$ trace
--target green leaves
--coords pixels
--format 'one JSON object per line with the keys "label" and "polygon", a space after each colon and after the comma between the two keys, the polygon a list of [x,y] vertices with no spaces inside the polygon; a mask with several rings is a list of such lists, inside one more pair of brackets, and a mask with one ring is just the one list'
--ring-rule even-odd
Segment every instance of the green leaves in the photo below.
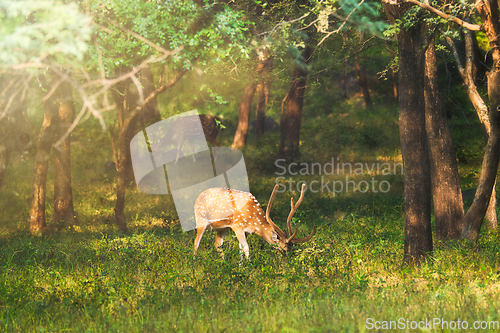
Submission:
{"label": "green leaves", "polygon": [[65,3],[55,0],[38,1],[34,0],[0,0],[0,10],[2,21],[0,28],[0,68],[15,66],[24,63],[29,63],[35,67],[40,64],[42,60],[48,57],[55,57],[62,62],[70,61],[74,59],[81,60],[88,48],[87,44],[91,35],[91,17],[82,14],[75,3]]}

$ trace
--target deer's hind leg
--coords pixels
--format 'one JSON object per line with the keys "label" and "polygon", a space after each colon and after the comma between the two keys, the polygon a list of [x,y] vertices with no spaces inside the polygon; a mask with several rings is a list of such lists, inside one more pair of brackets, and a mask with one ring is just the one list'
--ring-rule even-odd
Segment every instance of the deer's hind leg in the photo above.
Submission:
{"label": "deer's hind leg", "polygon": [[228,228],[225,229],[221,229],[217,231],[217,233],[215,241],[215,247],[222,259],[224,259],[224,254],[222,248],[223,243],[224,241],[224,237],[226,236]]}
{"label": "deer's hind leg", "polygon": [[197,234],[194,243],[194,255],[196,255],[202,237],[208,225],[207,223],[198,223],[199,221],[198,217],[196,217],[197,227]]}

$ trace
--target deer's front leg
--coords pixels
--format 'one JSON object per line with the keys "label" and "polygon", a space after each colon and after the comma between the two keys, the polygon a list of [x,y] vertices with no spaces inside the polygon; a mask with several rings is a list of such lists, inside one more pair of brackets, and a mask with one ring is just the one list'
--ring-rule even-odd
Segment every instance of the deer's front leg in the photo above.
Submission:
{"label": "deer's front leg", "polygon": [[215,241],[215,245],[216,249],[222,258],[223,259],[224,259],[224,255],[223,251],[221,247],[222,247],[224,241],[224,237],[225,237],[227,233],[227,229],[220,229],[222,230],[218,230],[217,233]]}
{"label": "deer's front leg", "polygon": [[[240,248],[240,249],[245,255],[248,260],[249,260],[249,248],[244,231],[240,229],[235,229],[237,230],[232,229],[235,233],[239,242]],[[240,257],[240,263],[242,259],[242,254]]]}

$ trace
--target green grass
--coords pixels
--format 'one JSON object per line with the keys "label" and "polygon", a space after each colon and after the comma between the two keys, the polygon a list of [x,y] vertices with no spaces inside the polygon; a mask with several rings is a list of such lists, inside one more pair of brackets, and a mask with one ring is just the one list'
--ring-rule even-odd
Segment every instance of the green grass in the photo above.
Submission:
{"label": "green grass", "polygon": [[400,207],[382,209],[374,202],[349,212],[339,219],[325,218],[312,242],[296,248],[289,256],[281,256],[257,237],[249,237],[252,260],[239,265],[239,252],[235,236],[228,236],[225,260],[220,259],[213,248],[214,233],[205,235],[197,258],[192,255],[193,232],[183,233],[178,225],[138,226],[131,221],[131,231],[124,233],[113,231],[103,232],[83,226],[38,238],[21,231],[2,236],[0,259],[0,328],[6,332],[55,332],[64,330],[78,332],[230,332],[253,331],[289,332],[364,331],[366,318],[381,320],[440,318],[448,320],[500,320],[498,299],[500,247],[498,233],[483,234],[479,244],[453,242],[436,244],[436,252],[418,268],[411,269],[402,265],[402,224]]}

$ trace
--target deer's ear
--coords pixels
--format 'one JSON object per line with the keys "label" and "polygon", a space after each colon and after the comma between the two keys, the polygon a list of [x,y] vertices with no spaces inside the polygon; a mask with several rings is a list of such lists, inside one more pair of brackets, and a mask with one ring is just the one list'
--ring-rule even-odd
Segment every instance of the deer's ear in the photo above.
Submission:
{"label": "deer's ear", "polygon": [[277,234],[273,231],[271,231],[271,235],[272,239],[275,243],[278,243],[279,242],[279,238]]}

